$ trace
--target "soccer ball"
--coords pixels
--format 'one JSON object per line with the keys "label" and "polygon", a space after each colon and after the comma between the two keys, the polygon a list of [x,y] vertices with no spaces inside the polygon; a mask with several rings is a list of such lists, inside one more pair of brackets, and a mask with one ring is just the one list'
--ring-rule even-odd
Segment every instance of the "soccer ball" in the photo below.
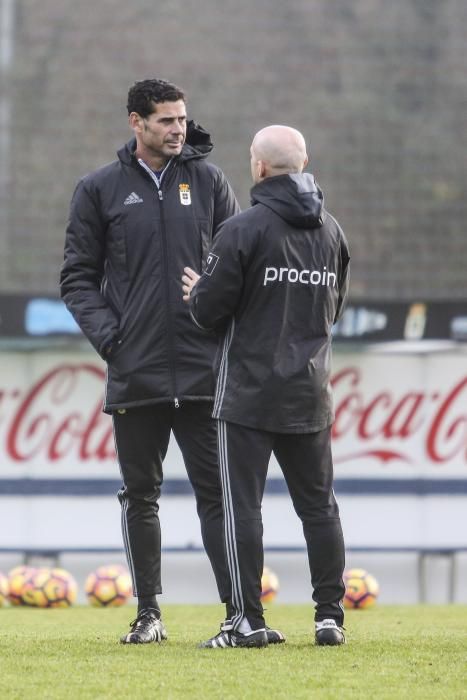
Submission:
{"label": "soccer ball", "polygon": [[368,608],[374,605],[379,593],[379,585],[376,579],[366,571],[362,569],[351,569],[344,572],[345,595],[343,602],[345,608],[352,609],[363,609]]}
{"label": "soccer ball", "polygon": [[8,598],[11,604],[15,606],[26,605],[26,603],[23,597],[24,588],[26,584],[32,577],[36,570],[35,568],[23,565],[13,568],[8,575]]}
{"label": "soccer ball", "polygon": [[276,597],[279,589],[279,581],[277,575],[271,570],[267,567],[264,567],[262,576],[261,581],[261,601],[264,603],[269,603],[273,601]]}
{"label": "soccer ball", "polygon": [[132,584],[130,576],[126,568],[120,565],[112,565],[108,566],[101,566],[95,571],[90,573],[86,579],[85,584],[85,591],[90,604],[97,607],[114,607],[123,605],[132,594]]}
{"label": "soccer ball", "polygon": [[34,607],[48,608],[69,607],[75,603],[77,596],[77,584],[73,576],[66,570],[59,568],[38,568],[24,585],[22,596],[25,604]]}
{"label": "soccer ball", "polygon": [[0,571],[0,606],[3,606],[8,599],[9,587],[9,582],[7,577]]}

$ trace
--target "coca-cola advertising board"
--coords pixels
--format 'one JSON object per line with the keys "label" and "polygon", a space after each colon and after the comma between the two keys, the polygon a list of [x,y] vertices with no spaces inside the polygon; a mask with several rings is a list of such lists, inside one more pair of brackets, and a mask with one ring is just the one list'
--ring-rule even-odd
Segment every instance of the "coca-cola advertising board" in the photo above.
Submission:
{"label": "coca-cola advertising board", "polygon": [[[466,546],[465,514],[467,505],[467,352],[461,348],[440,351],[421,342],[409,351],[405,344],[400,352],[363,348],[353,351],[335,351],[332,378],[336,415],[333,446],[336,486],[347,546]],[[106,367],[92,351],[53,351],[1,352],[0,361],[0,548],[56,547],[121,547],[119,504],[115,495],[120,484],[110,416],[101,413]],[[172,440],[164,466],[165,480],[160,509],[164,547],[202,547],[194,500],[179,451]],[[273,458],[263,508],[265,546],[303,547],[303,535],[277,464]]]}
{"label": "coca-cola advertising board", "polygon": [[466,352],[401,353],[373,352],[335,356],[332,382],[335,400],[335,420],[333,431],[336,472],[338,476],[349,476],[451,478],[467,478],[467,356]]}
{"label": "coca-cola advertising board", "polygon": [[[336,419],[333,427],[335,472],[336,478],[467,478],[467,353],[460,351],[437,353],[335,352],[332,378]],[[85,479],[119,478],[110,417],[102,413],[102,401],[105,379],[105,367],[93,353],[42,352],[2,353],[0,372],[0,478]],[[177,449],[172,446],[167,461],[166,478],[187,478]],[[272,464],[271,475],[276,474],[277,466]]]}

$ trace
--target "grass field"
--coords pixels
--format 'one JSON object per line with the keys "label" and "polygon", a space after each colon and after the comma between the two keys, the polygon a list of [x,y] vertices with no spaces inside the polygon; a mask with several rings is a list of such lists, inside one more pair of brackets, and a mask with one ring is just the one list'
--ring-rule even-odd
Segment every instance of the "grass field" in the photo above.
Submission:
{"label": "grass field", "polygon": [[222,606],[167,605],[164,609],[164,619],[169,635],[169,642],[141,646],[119,645],[118,639],[128,626],[134,612],[132,605],[113,610],[82,607],[65,610],[45,610],[9,607],[0,610],[0,698],[7,700],[23,699],[156,698],[163,700],[255,699],[350,698],[445,698],[451,700],[467,697],[467,606],[379,606],[372,610],[349,612],[346,619],[348,645],[336,648],[312,646],[311,607],[276,604],[269,608],[267,618],[270,625],[280,627],[287,636],[287,644],[257,650],[233,649],[199,650],[196,642],[215,633],[222,616]]}

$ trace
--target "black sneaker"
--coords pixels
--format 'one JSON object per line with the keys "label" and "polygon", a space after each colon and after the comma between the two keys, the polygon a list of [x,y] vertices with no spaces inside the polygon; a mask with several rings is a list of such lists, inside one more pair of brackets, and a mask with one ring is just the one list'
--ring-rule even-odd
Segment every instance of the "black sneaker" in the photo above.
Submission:
{"label": "black sneaker", "polygon": [[219,633],[207,640],[203,641],[198,644],[198,648],[223,648],[232,647],[231,638],[231,634],[232,630],[230,626],[227,630],[223,622],[220,627]]}
{"label": "black sneaker", "polygon": [[319,621],[315,623],[315,643],[318,645],[326,645],[333,646],[345,644],[345,638],[343,628],[339,627],[334,619],[324,619],[326,620]]}
{"label": "black sneaker", "polygon": [[274,629],[272,629],[266,626],[266,632],[268,639],[268,644],[280,644],[286,641],[285,635],[281,631]]}
{"label": "black sneaker", "polygon": [[[230,620],[226,620],[221,624],[219,633],[213,637],[198,644],[198,648],[216,648],[239,647],[251,648],[254,647],[264,647],[268,645],[268,634],[265,628],[254,630],[248,633],[243,634],[233,630],[232,625]],[[276,632],[272,630],[270,632]]]}
{"label": "black sneaker", "polygon": [[242,634],[237,631],[231,632],[230,636],[231,640],[231,645],[234,647],[245,647],[250,648],[255,647],[259,648],[268,646],[268,636],[265,628],[254,630],[250,632]]}
{"label": "black sneaker", "polygon": [[167,632],[162,622],[155,611],[151,609],[145,609],[138,613],[137,619],[130,623],[131,631],[121,637],[121,643],[139,644],[155,642],[159,643],[167,639]]}
{"label": "black sneaker", "polygon": [[[286,640],[285,636],[280,630],[272,629],[267,626],[265,627],[268,639],[268,644],[277,644],[284,643]],[[221,626],[221,631],[227,631],[233,629],[232,624],[230,619],[226,619]]]}

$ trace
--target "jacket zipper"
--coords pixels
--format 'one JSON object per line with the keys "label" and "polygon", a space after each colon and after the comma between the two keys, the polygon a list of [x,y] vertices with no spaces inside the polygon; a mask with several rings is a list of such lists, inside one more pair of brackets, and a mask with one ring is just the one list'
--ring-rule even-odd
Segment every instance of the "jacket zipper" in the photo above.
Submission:
{"label": "jacket zipper", "polygon": [[177,397],[175,366],[173,359],[175,356],[175,347],[174,343],[172,319],[170,312],[170,287],[168,257],[168,249],[164,217],[163,198],[162,188],[158,187],[158,195],[160,203],[161,216],[162,247],[164,264],[166,272],[164,280],[165,287],[166,303],[167,331],[167,346],[169,367],[171,377],[175,408],[179,408],[179,401]]}
{"label": "jacket zipper", "polygon": [[166,311],[167,329],[167,352],[169,368],[172,385],[173,399],[175,408],[179,408],[179,400],[177,396],[176,374],[174,361],[175,353],[172,319],[170,312],[170,288],[168,258],[168,249],[165,225],[162,187],[154,173],[150,169],[143,161],[139,161],[140,165],[147,171],[157,188],[158,196],[160,204],[161,224],[161,231],[163,262],[166,273],[164,277]]}

